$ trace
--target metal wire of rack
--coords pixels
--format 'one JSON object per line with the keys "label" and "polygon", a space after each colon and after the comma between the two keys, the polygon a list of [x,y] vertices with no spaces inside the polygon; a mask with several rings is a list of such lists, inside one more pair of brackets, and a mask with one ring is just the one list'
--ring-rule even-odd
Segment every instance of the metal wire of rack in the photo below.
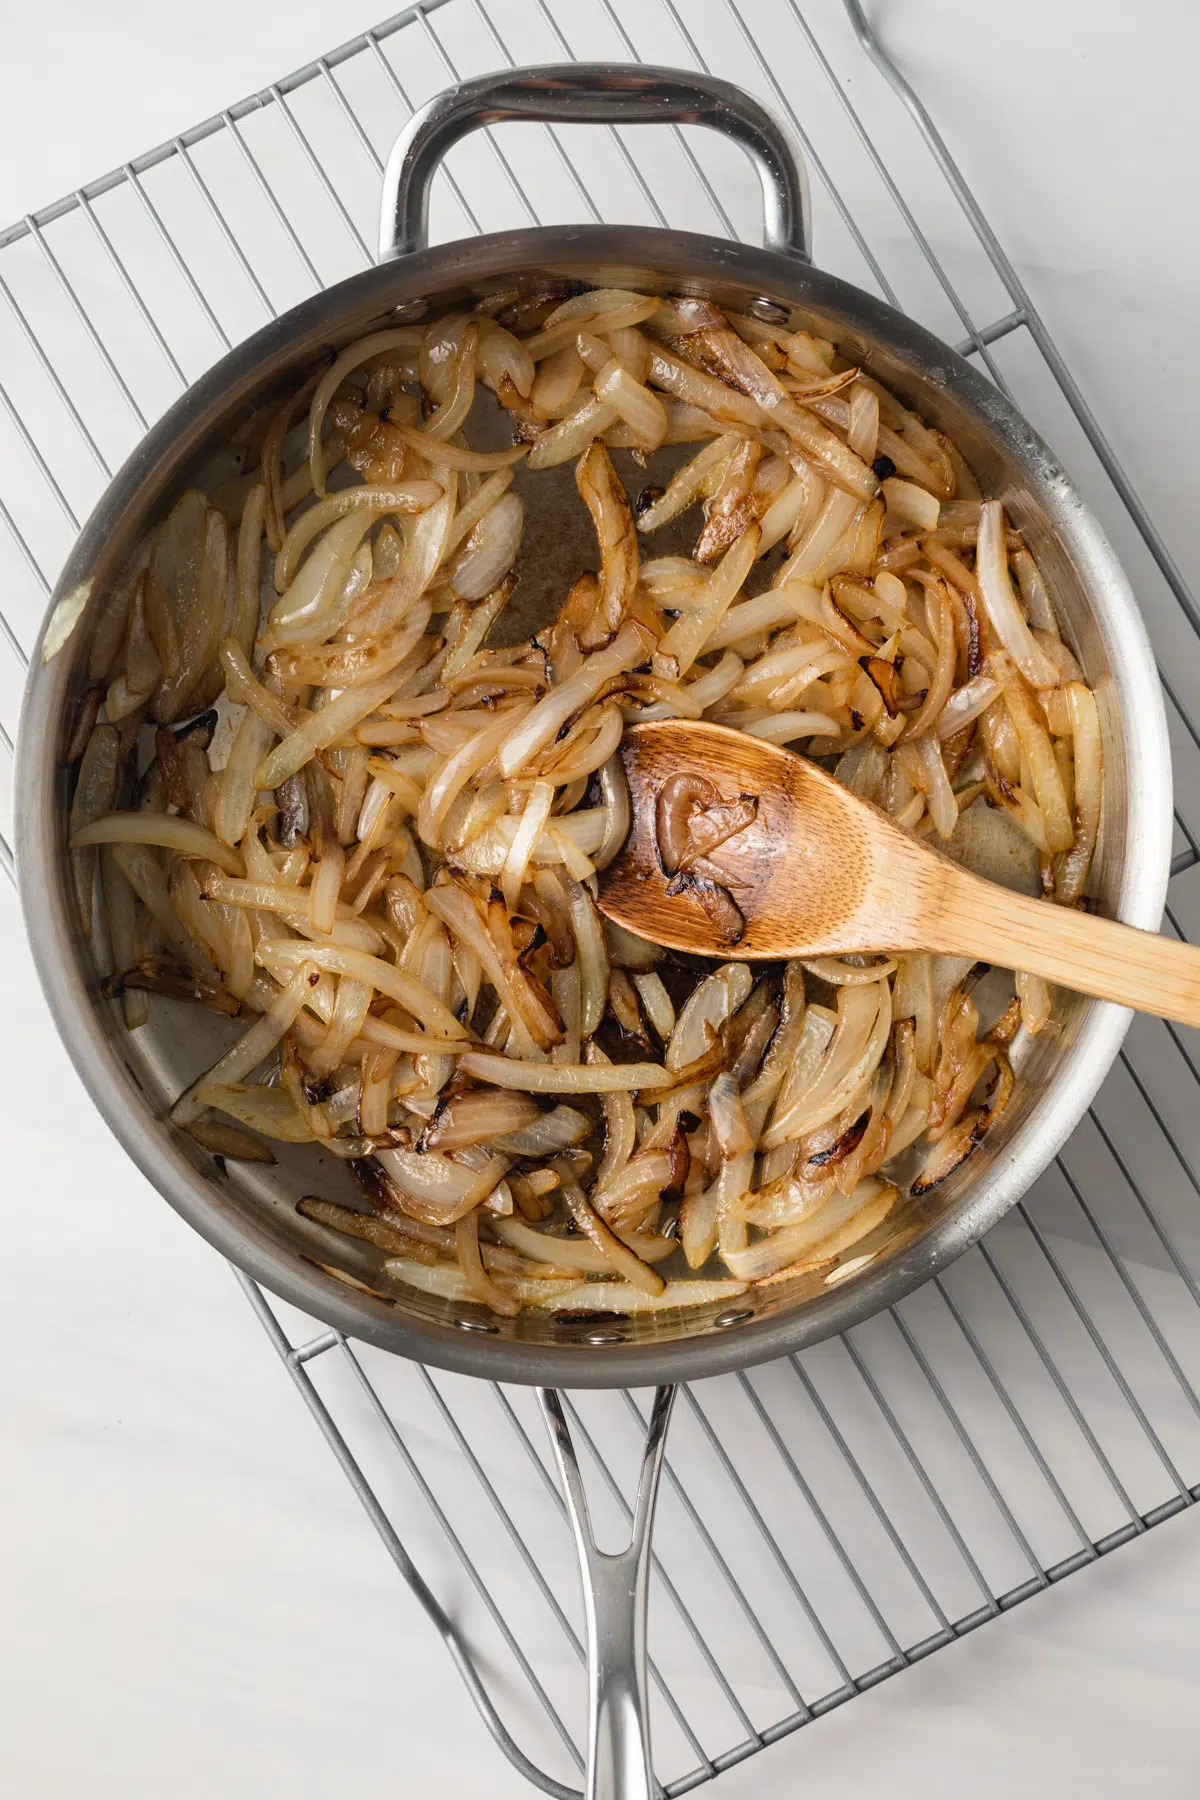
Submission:
{"label": "metal wire of rack", "polygon": [[[1200,1066],[1193,1038],[1175,1026],[1140,1019],[1089,1118],[1026,1200],[945,1276],[845,1337],[758,1372],[700,1383],[682,1394],[660,1507],[650,1633],[656,1760],[665,1795],[680,1794],[1190,1506],[1200,1494],[1200,1247],[1194,1222],[1200,1187]],[[580,56],[717,66],[791,119],[815,175],[819,259],[960,343],[1045,431],[1077,472],[1136,577],[1161,659],[1180,773],[1200,768],[1200,682],[1189,674],[1200,609],[923,104],[873,36],[857,0],[726,0],[685,18],[676,0],[424,0],[280,81],[0,233],[0,582],[0,761],[9,760],[27,646],[75,530],[111,473],[178,390],[262,321],[366,262],[381,162],[400,123],[438,87],[491,66]],[[400,1573],[445,1642],[498,1745],[533,1784],[556,1796],[576,1794],[585,1713],[576,1586],[563,1510],[530,1395],[408,1366],[321,1330],[237,1278]],[[623,134],[513,126],[458,147],[435,195],[434,237],[559,218],[630,218],[749,237],[756,227],[751,179],[727,148],[675,129],[643,128],[634,153]],[[597,1526],[619,1531],[643,1429],[645,1395],[581,1396],[568,1412],[598,1481]],[[1198,928],[1200,822],[1181,803],[1168,921],[1181,937]],[[847,86],[871,90],[869,134]],[[0,862],[13,874],[4,812]]]}

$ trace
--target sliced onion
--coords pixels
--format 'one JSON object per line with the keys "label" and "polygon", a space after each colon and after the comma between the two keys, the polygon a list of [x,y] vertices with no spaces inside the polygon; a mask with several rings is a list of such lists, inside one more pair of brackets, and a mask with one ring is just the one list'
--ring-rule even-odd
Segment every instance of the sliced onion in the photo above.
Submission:
{"label": "sliced onion", "polygon": [[639,1292],[653,1296],[661,1295],[665,1285],[662,1277],[649,1265],[643,1262],[608,1225],[573,1179],[563,1179],[562,1191],[578,1229],[583,1232],[608,1260],[611,1267]]}
{"label": "sliced onion", "polygon": [[990,660],[991,671],[1003,683],[1005,703],[1019,739],[1021,750],[1027,762],[1044,825],[1047,845],[1051,852],[1069,851],[1074,841],[1074,830],[1058,765],[1049,737],[1038,716],[1028,693],[1005,658],[993,651]]}
{"label": "sliced onion", "polygon": [[559,415],[578,391],[583,375],[583,364],[573,341],[548,355],[538,364],[530,396],[534,411],[542,418],[553,418]]}
{"label": "sliced onion", "polygon": [[398,439],[421,454],[427,462],[449,470],[477,472],[502,470],[514,464],[527,454],[527,446],[519,445],[509,449],[491,452],[479,452],[462,445],[428,437],[423,433],[394,420],[389,422],[390,429]]}
{"label": "sliced onion", "polygon": [[312,491],[322,497],[325,492],[326,463],[321,434],[326,410],[345,377],[372,359],[397,350],[412,351],[419,348],[423,334],[419,328],[408,326],[376,332],[359,339],[343,350],[320,379],[313,394],[309,414],[309,457]]}
{"label": "sliced onion", "polygon": [[500,1316],[514,1317],[521,1309],[521,1300],[499,1286],[485,1268],[480,1254],[479,1233],[479,1213],[477,1208],[459,1218],[455,1227],[456,1255],[466,1281],[476,1298]]}
{"label": "sliced onion", "polygon": [[[517,1129],[511,1129],[495,1140],[495,1149],[522,1157],[554,1155],[582,1144],[592,1131],[592,1123],[587,1116],[568,1106],[559,1105],[547,1112],[539,1111],[535,1121]],[[510,1091],[505,1097],[515,1098]]]}
{"label": "sliced onion", "polygon": [[1082,893],[1098,836],[1102,798],[1102,751],[1099,715],[1094,695],[1081,683],[1072,682],[1066,689],[1073,736],[1075,805],[1074,825],[1075,833],[1072,847],[1055,867],[1055,893],[1059,903],[1073,905]]}
{"label": "sliced onion", "polygon": [[898,1199],[898,1189],[870,1177],[859,1184],[850,1197],[834,1192],[827,1201],[802,1221],[778,1231],[746,1250],[724,1252],[724,1259],[734,1274],[747,1281],[761,1281],[784,1271],[802,1273],[806,1266],[829,1260],[859,1240],[884,1220]]}
{"label": "sliced onion", "polygon": [[539,434],[530,451],[528,465],[530,471],[552,467],[583,454],[589,444],[601,437],[619,418],[615,408],[593,397],[570,416]]}
{"label": "sliced onion", "polygon": [[632,979],[647,1018],[654,1029],[664,1041],[669,1039],[676,1022],[676,1012],[669,995],[661,979],[654,970],[634,972]]}
{"label": "sliced onion", "polygon": [[838,1025],[819,1070],[810,1086],[777,1115],[761,1140],[767,1148],[782,1144],[814,1130],[838,1114],[868,1078],[882,1057],[892,1025],[892,994],[885,979],[871,986],[840,988],[838,999]]}
{"label": "sliced onion", "polygon": [[850,395],[850,421],[847,436],[848,446],[866,463],[871,464],[876,458],[880,413],[878,396],[858,381]]}
{"label": "sliced onion", "polygon": [[492,319],[479,324],[478,364],[482,379],[497,392],[506,379],[522,398],[530,398],[536,372],[533,360],[520,340]]}
{"label": "sliced onion", "polygon": [[518,495],[509,491],[497,501],[474,528],[454,566],[451,576],[453,591],[461,599],[480,600],[498,586],[515,562],[524,532],[524,506]]}
{"label": "sliced onion", "polygon": [[1051,989],[1042,977],[1019,971],[1015,977],[1017,995],[1020,1003],[1021,1023],[1031,1035],[1038,1035],[1049,1021],[1052,1011]]}
{"label": "sliced onion", "polygon": [[318,711],[307,714],[292,733],[265,758],[255,773],[255,784],[260,789],[275,789],[305,766],[316,753],[372,713],[396,688],[395,674],[388,674],[378,681],[347,689]]}
{"label": "sliced onion", "polygon": [[463,1072],[479,1080],[532,1093],[602,1093],[622,1090],[648,1092],[673,1086],[674,1076],[659,1063],[639,1063],[596,1065],[572,1065],[532,1062],[476,1051],[468,1051],[458,1061]]}
{"label": "sliced onion", "polygon": [[716,1247],[720,1220],[729,1214],[732,1208],[749,1187],[753,1177],[754,1153],[747,1151],[722,1162],[716,1180],[698,1193],[685,1196],[680,1213],[680,1239],[685,1258],[692,1269],[698,1269],[707,1261]]}
{"label": "sliced onion", "polygon": [[1050,632],[1056,639],[1059,635],[1058,624],[1043,579],[1035,561],[1027,549],[1021,548],[1013,553],[1012,566],[1016,573],[1021,594],[1032,629]]}
{"label": "sliced onion", "polygon": [[768,508],[761,521],[760,556],[790,534],[799,533],[815,516],[825,498],[825,484],[809,464],[798,458],[792,479]]}
{"label": "sliced onion", "polygon": [[418,434],[423,444],[452,438],[464,423],[475,397],[475,370],[479,328],[476,322],[468,322],[462,331],[460,340],[447,369],[444,389],[438,398],[438,404]]}
{"label": "sliced onion", "polygon": [[303,565],[295,579],[272,608],[269,619],[275,642],[287,642],[289,633],[293,642],[303,626],[303,634],[332,607],[339,595],[357,548],[372,523],[370,513],[352,512],[328,528]]}
{"label": "sliced onion", "polygon": [[786,710],[781,713],[745,723],[741,727],[748,735],[779,744],[791,743],[803,737],[819,736],[836,739],[841,731],[841,725],[829,715],[818,712]]}
{"label": "sliced onion", "polygon": [[443,491],[441,484],[431,480],[414,480],[404,484],[352,487],[330,494],[302,514],[289,529],[275,561],[274,580],[277,592],[283,594],[294,580],[304,552],[334,521],[353,513],[367,513],[373,518],[420,513],[441,498]]}
{"label": "sliced onion", "polygon": [[355,615],[355,635],[379,634],[394,628],[426,590],[436,573],[446,553],[458,495],[458,477],[452,470],[447,473],[445,490],[441,499],[418,516],[406,540],[397,573],[380,597]]}
{"label": "sliced onion", "polygon": [[[531,1004],[526,982],[526,975],[517,962],[510,943],[503,950],[499,948],[468,894],[451,881],[429,890],[426,904],[442,919],[456,939],[475,954],[507,1014],[521,1055],[532,1059],[539,1048],[544,1049],[555,1039],[554,1021],[544,1016],[544,1008]],[[511,1085],[497,1080],[496,1085]]]}
{"label": "sliced onion", "polygon": [[1000,502],[986,502],[981,506],[975,571],[990,623],[999,639],[1025,677],[1037,688],[1055,687],[1059,679],[1057,669],[1037,643],[1020,612],[1008,572],[1004,514]]}
{"label": "sliced onion", "polygon": [[402,1193],[401,1203],[405,1210],[413,1209],[415,1216],[434,1224],[451,1224],[478,1205],[502,1177],[507,1164],[504,1158],[492,1159],[481,1172],[436,1151],[418,1152],[388,1147],[376,1150],[376,1158]]}
{"label": "sliced onion", "polygon": [[677,472],[659,498],[638,515],[638,529],[642,532],[653,532],[685,510],[699,498],[706,482],[729,458],[741,440],[737,434],[729,433],[711,442]]}
{"label": "sliced onion", "polygon": [[[554,1268],[583,1273],[605,1273],[613,1268],[609,1258],[587,1238],[579,1235],[568,1239],[546,1231],[538,1231],[514,1218],[489,1221],[489,1229],[505,1244],[520,1252],[534,1262]],[[652,1264],[664,1260],[675,1252],[677,1244],[670,1238],[631,1233],[621,1233],[624,1242],[641,1261]],[[601,1291],[611,1291],[610,1283]]]}
{"label": "sliced onion", "polygon": [[953,693],[938,715],[935,731],[938,738],[944,742],[978,719],[1000,692],[1000,684],[988,673],[976,677]]}
{"label": "sliced onion", "polygon": [[548,781],[539,780],[533,783],[504,865],[501,881],[502,891],[510,912],[515,911],[534,848],[548,820],[555,797],[555,787]]}
{"label": "sliced onion", "polygon": [[722,1156],[726,1159],[739,1156],[753,1148],[753,1138],[748,1128],[736,1082],[730,1074],[723,1072],[713,1083],[709,1091],[709,1116],[713,1132]]}
{"label": "sliced onion", "polygon": [[942,838],[947,839],[953,834],[958,820],[958,805],[948,778],[940,744],[936,738],[924,737],[916,741],[913,748],[921,764],[924,780],[922,786],[934,825]]}
{"label": "sliced onion", "polygon": [[924,531],[932,531],[937,528],[940,510],[939,501],[924,488],[912,482],[893,477],[883,480],[882,491],[889,510],[899,518]]}
{"label": "sliced onion", "polygon": [[280,990],[268,1010],[222,1058],[189,1086],[171,1108],[171,1117],[176,1123],[186,1125],[195,1120],[208,1104],[220,1104],[206,1096],[213,1086],[240,1082],[276,1048],[306,1002],[310,991],[311,965],[302,961],[294,970],[289,981]]}
{"label": "sliced onion", "polygon": [[425,788],[417,815],[418,828],[424,841],[434,847],[439,844],[443,824],[453,802],[470,778],[483,768],[498,754],[502,758],[517,735],[526,728],[531,714],[524,703],[518,703],[517,710],[505,710],[482,730],[478,730],[433,773]]}
{"label": "sliced onion", "polygon": [[222,842],[207,828],[183,817],[151,812],[114,813],[85,825],[73,834],[67,843],[71,850],[102,844],[154,845],[173,851],[176,855],[209,859],[231,875],[243,874],[243,860],[236,850]]}
{"label": "sliced onion", "polygon": [[613,677],[625,673],[646,657],[648,646],[647,633],[633,622],[627,621],[621,628],[611,645],[587,658],[574,675],[557,687],[535,706],[500,750],[498,759],[501,772],[506,778],[517,774],[537,752],[553,739],[562,725],[575,713],[591,702]]}
{"label": "sliced onion", "polygon": [[746,1292],[746,1283],[733,1278],[693,1279],[667,1281],[660,1294],[650,1295],[625,1281],[595,1282],[572,1286],[555,1294],[535,1299],[534,1304],[573,1314],[590,1311],[627,1315],[668,1312],[683,1307],[724,1305]]}
{"label": "sliced onion", "polygon": [[758,355],[732,331],[712,329],[699,334],[707,353],[713,355],[724,373],[757,403],[765,417],[781,425],[791,439],[819,464],[825,474],[845,490],[863,500],[873,498],[879,485],[871,469],[822,422],[795,404],[783,386]]}
{"label": "sliced onion", "polygon": [[197,1095],[202,1109],[208,1107],[227,1113],[249,1128],[267,1137],[286,1142],[309,1143],[313,1142],[313,1133],[306,1119],[297,1109],[292,1097],[280,1088],[234,1082],[230,1083],[208,1083]]}
{"label": "sliced onion", "polygon": [[654,659],[654,668],[674,678],[687,672],[737,597],[757,556],[760,532],[757,524],[751,524],[725,554],[713,573],[704,591],[704,604],[681,614],[660,643]]}
{"label": "sliced onion", "polygon": [[639,382],[614,356],[595,377],[592,390],[601,401],[613,407],[620,417],[629,425],[642,449],[648,452],[658,449],[666,438],[668,427],[667,413],[661,399]]}
{"label": "sliced onion", "polygon": [[745,1001],[753,985],[753,976],[746,964],[727,963],[705,978],[690,997],[681,1012],[667,1048],[666,1070],[678,1071],[697,1060],[708,1048],[712,1038]]}
{"label": "sliced onion", "polygon": [[345,946],[276,940],[258,945],[259,960],[269,967],[295,967],[310,963],[319,969],[360,981],[390,998],[435,1032],[449,1039],[466,1037],[466,1030],[448,1009],[415,980],[378,958]]}
{"label": "sliced onion", "polygon": [[510,1133],[519,1132],[541,1116],[538,1106],[531,1098],[510,1091],[483,1090],[459,1095],[441,1104],[421,1135],[419,1147],[422,1151],[435,1149],[446,1151],[491,1141]]}

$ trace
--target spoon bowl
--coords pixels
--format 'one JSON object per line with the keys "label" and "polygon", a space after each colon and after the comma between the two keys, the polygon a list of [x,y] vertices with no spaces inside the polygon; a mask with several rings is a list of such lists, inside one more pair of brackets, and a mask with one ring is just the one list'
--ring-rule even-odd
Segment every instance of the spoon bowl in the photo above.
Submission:
{"label": "spoon bowl", "polygon": [[1179,1021],[1200,1025],[1200,949],[1044,900],[1032,899],[975,876],[901,828],[812,762],[741,732],[704,721],[669,720],[634,726],[626,733],[621,753],[630,790],[631,826],[623,849],[601,877],[598,904],[612,921],[666,948],[734,960],[917,951],[956,955],[1038,975],[1061,986]]}

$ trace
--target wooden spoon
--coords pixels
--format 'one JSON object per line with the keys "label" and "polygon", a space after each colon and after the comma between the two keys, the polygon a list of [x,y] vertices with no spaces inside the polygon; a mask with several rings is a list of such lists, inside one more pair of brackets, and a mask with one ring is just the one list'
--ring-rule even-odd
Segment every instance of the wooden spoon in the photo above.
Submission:
{"label": "wooden spoon", "polygon": [[[632,822],[624,848],[600,878],[599,907],[610,919],[665,948],[739,960],[866,952],[921,951],[958,955],[1041,976],[1054,983],[1164,1017],[1200,1026],[1200,949],[1043,900],[1026,897],[980,878],[913,838],[810,761],[742,733],[709,723],[674,720],[635,726],[626,733],[621,752],[630,787]],[[712,879],[707,891],[684,878],[671,895],[659,848],[663,829],[671,837],[670,821],[659,819],[660,799],[683,791],[674,826],[688,813],[685,778],[693,778],[692,803],[755,801],[752,820],[715,848],[707,860]],[[695,824],[719,819],[691,811]]]}

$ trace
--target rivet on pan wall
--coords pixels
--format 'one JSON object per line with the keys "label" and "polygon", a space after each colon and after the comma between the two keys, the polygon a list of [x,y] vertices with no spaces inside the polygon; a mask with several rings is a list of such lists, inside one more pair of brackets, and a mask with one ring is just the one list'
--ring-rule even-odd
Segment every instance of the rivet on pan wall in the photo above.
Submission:
{"label": "rivet on pan wall", "polygon": [[483,1334],[495,1334],[499,1331],[496,1325],[486,1322],[468,1318],[460,1317],[454,1320],[455,1325],[459,1330]]}
{"label": "rivet on pan wall", "polygon": [[737,1325],[753,1317],[753,1310],[748,1308],[735,1309],[726,1311],[716,1316],[712,1322],[715,1328],[724,1329]]}
{"label": "rivet on pan wall", "polygon": [[790,314],[789,308],[768,298],[759,296],[749,301],[745,309],[747,313],[763,323],[774,325],[786,325]]}

